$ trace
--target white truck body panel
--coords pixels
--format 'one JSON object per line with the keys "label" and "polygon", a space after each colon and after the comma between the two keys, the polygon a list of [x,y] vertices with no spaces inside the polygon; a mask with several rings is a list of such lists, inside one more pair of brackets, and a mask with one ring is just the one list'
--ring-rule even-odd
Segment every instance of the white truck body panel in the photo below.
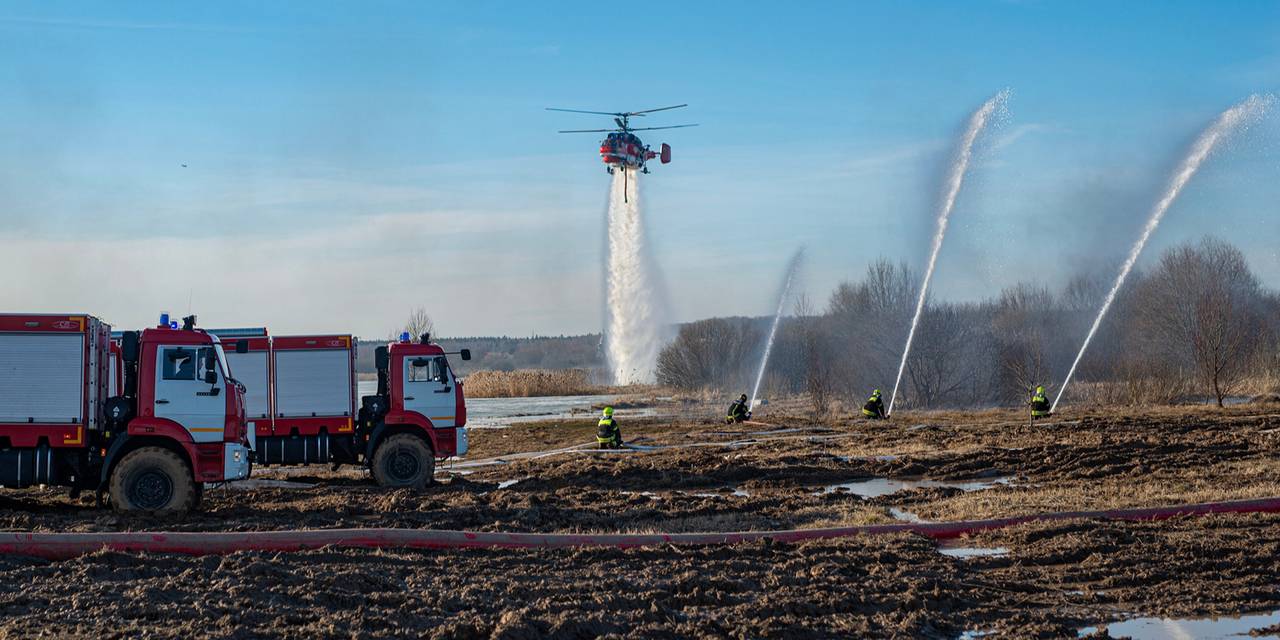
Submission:
{"label": "white truck body panel", "polygon": [[86,371],[97,367],[85,367],[87,334],[77,333],[58,334],[44,333],[0,333],[0,423],[49,423],[86,424],[84,395],[89,381],[85,380]]}
{"label": "white truck body panel", "polygon": [[347,349],[321,349],[317,350],[275,350],[275,390],[277,417],[354,416],[352,403],[351,352]]}

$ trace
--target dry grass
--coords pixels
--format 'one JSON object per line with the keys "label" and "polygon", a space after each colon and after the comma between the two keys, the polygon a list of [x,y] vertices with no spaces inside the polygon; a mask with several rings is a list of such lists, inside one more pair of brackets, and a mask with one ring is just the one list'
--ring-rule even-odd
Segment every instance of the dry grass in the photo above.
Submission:
{"label": "dry grass", "polygon": [[1101,478],[1078,482],[1025,486],[1017,485],[967,493],[921,505],[913,505],[907,509],[926,519],[941,521],[980,519],[1060,511],[1156,507],[1196,503],[1272,497],[1280,494],[1280,483],[1275,480],[1280,463],[1272,459],[1228,462],[1192,469],[1168,469],[1161,473],[1139,476]]}
{"label": "dry grass", "polygon": [[547,370],[539,369],[527,369],[512,371],[479,371],[465,377],[466,396],[477,398],[558,396],[567,395],[592,395],[606,392],[608,388],[590,383],[587,370],[581,369]]}

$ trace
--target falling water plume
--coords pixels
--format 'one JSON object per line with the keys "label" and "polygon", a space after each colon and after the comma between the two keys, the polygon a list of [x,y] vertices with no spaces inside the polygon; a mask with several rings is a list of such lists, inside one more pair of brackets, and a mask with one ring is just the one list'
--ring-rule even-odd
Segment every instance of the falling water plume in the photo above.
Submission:
{"label": "falling water plume", "polygon": [[1255,94],[1219,115],[1210,126],[1201,133],[1173,175],[1164,194],[1155,204],[1140,237],[1131,249],[1111,289],[1107,295],[1051,407],[1051,412],[1055,411],[1085,352],[1150,237],[1171,205],[1175,202],[1182,190],[1221,141],[1243,126],[1260,119],[1275,100],[1274,96]]}
{"label": "falling water plume", "polygon": [[643,383],[652,381],[666,325],[656,268],[647,247],[639,195],[638,175],[633,169],[619,168],[613,176],[608,207],[605,312],[606,355],[613,382],[620,384]]}
{"label": "falling water plume", "polygon": [[757,396],[766,370],[767,364],[780,322],[786,302],[793,284],[803,261],[804,247],[799,247],[788,261],[782,284],[779,291],[777,309],[774,316],[752,391],[749,407],[754,407]]}
{"label": "falling water plume", "polygon": [[975,143],[994,115],[1005,108],[1010,92],[1005,88],[988,100],[970,116],[965,132],[959,143],[944,185],[944,192],[939,208],[936,231],[934,236],[930,255],[906,342],[886,415],[891,416],[917,327],[924,308],[929,286],[946,231],[950,214],[954,207],[973,155]]}

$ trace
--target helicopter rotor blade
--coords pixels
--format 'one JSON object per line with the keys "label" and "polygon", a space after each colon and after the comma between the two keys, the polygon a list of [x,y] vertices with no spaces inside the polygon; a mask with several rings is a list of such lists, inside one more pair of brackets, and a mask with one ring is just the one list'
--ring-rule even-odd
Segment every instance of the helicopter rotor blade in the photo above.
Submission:
{"label": "helicopter rotor blade", "polygon": [[557,133],[591,133],[610,132],[617,131],[614,129],[596,129],[592,130],[561,130]]}
{"label": "helicopter rotor blade", "polygon": [[648,113],[656,112],[685,107],[689,105],[686,104],[677,105],[659,108],[631,112],[624,114],[619,115],[637,116],[641,116]]}
{"label": "helicopter rotor blade", "polygon": [[557,108],[545,108],[549,111],[554,111],[578,113],[615,116],[622,116],[627,114],[622,113],[581,110]]}
{"label": "helicopter rotor blade", "polygon": [[697,124],[684,124],[680,125],[663,126],[655,127],[651,127],[635,128],[629,129],[632,131],[641,131],[652,130],[667,129],[678,128],[693,127],[700,126]]}

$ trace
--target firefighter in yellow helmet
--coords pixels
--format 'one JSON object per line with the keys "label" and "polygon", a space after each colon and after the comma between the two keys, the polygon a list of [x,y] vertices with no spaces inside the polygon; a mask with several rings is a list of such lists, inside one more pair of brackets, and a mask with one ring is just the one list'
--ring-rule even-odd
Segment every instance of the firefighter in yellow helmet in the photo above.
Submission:
{"label": "firefighter in yellow helmet", "polygon": [[610,406],[606,406],[603,410],[601,418],[598,423],[597,440],[598,447],[602,449],[617,449],[622,447],[622,439],[619,426],[617,422],[613,417],[614,409]]}
{"label": "firefighter in yellow helmet", "polygon": [[883,401],[881,397],[881,390],[875,389],[868,400],[863,406],[862,411],[865,418],[872,419],[884,419],[887,417]]}
{"label": "firefighter in yellow helmet", "polygon": [[1028,403],[1030,407],[1030,414],[1032,422],[1038,418],[1047,418],[1051,416],[1051,406],[1047,398],[1044,386],[1037,386]]}

